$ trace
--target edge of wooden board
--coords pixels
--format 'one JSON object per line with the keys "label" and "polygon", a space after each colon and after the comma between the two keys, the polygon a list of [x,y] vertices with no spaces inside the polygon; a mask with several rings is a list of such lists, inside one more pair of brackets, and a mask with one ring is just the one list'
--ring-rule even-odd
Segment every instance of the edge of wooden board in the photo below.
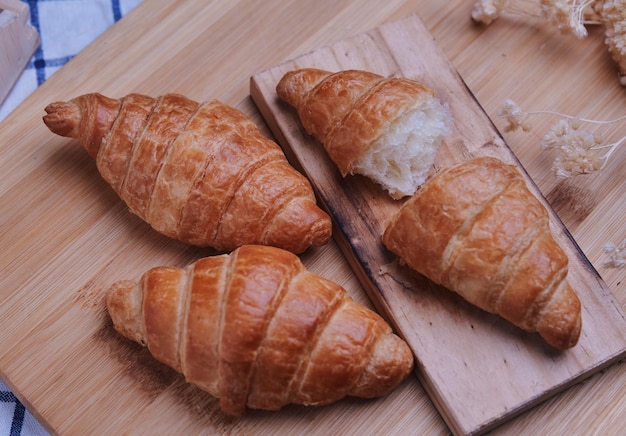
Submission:
{"label": "edge of wooden board", "polygon": [[[425,27],[417,15],[384,24],[365,33],[313,51],[254,75],[250,79],[251,96],[276,139],[292,163],[306,175],[314,186],[320,202],[332,216],[335,223],[335,239],[374,305],[409,343],[416,357],[416,373],[450,429],[457,434],[476,434],[488,431],[626,356],[626,318],[608,288],[502,137],[471,91]],[[288,70],[302,67],[315,67],[335,70],[352,68],[365,69],[389,76],[399,75],[423,81],[449,104],[455,120],[454,130],[437,159],[433,171],[476,155],[493,155],[518,166],[533,191],[549,212],[553,234],[570,257],[570,280],[577,284],[583,305],[583,331],[579,344],[572,350],[558,354],[535,335],[523,332],[497,317],[474,308],[449,291],[440,292],[439,286],[396,267],[393,257],[382,245],[379,237],[386,222],[399,205],[371,183],[359,176],[341,177],[319,144],[303,132],[294,111],[278,100],[274,88],[279,78]],[[449,378],[445,372],[463,371],[473,378],[469,385],[485,389],[480,392],[471,391],[456,374]],[[483,351],[457,349],[458,343],[482,343]],[[490,359],[492,363],[486,374],[469,366],[482,364]],[[510,390],[492,384],[494,380],[508,382]],[[418,291],[409,293],[402,283],[408,283]],[[421,319],[411,318],[415,311],[420,311]]]}

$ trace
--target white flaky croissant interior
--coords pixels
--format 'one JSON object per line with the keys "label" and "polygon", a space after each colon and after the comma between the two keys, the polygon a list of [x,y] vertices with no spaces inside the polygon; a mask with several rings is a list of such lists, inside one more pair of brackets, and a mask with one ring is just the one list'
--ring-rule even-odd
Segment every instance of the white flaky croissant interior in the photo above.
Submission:
{"label": "white flaky croissant interior", "polygon": [[430,98],[420,102],[417,106],[402,115],[391,123],[380,138],[375,141],[369,149],[353,163],[353,172],[369,177],[387,190],[392,198],[399,198],[413,194],[425,181],[434,162],[443,137],[449,132],[449,111],[440,101],[434,98]]}

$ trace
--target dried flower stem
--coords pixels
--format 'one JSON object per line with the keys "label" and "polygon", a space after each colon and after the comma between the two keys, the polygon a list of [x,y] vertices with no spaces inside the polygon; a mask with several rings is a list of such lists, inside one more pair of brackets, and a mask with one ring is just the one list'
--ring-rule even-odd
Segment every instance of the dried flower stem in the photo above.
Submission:
{"label": "dried flower stem", "polygon": [[595,149],[601,149],[605,148],[610,147],[609,150],[602,158],[604,161],[603,166],[602,164],[601,170],[605,166],[608,161],[608,160],[613,153],[620,145],[626,141],[626,136],[625,136],[620,139],[614,143],[596,147]]}
{"label": "dried flower stem", "polygon": [[542,114],[547,115],[552,115],[571,120],[576,121],[597,124],[610,124],[618,122],[626,119],[626,115],[621,117],[609,120],[600,120],[588,119],[579,117],[557,112],[551,111],[527,111],[526,114],[531,115],[538,115]]}

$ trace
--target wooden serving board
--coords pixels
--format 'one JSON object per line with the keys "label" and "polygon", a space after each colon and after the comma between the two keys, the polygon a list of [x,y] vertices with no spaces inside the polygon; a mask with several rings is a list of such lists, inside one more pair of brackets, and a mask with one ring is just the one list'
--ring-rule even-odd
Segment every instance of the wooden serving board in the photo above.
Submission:
{"label": "wooden serving board", "polygon": [[[251,95],[279,143],[313,183],[321,200],[336,222],[335,238],[374,304],[394,325],[411,346],[417,359],[418,376],[452,431],[458,434],[472,434],[489,429],[613,363],[626,355],[626,320],[613,296],[534,183],[427,29],[415,14],[401,20],[385,24],[371,31],[316,50],[256,74],[251,79]],[[548,346],[536,335],[525,333],[499,318],[472,307],[450,292],[397,266],[392,255],[381,246],[380,237],[387,222],[402,204],[392,200],[380,189],[359,175],[342,178],[319,144],[304,132],[293,109],[278,100],[274,89],[283,74],[292,69],[312,67],[335,71],[346,69],[363,69],[387,76],[402,76],[418,80],[435,89],[437,96],[450,107],[454,124],[432,171],[475,156],[490,155],[519,166],[531,188],[549,210],[553,233],[568,254],[570,261],[569,279],[581,298],[583,309],[583,328],[579,344],[569,351],[558,352]]]}

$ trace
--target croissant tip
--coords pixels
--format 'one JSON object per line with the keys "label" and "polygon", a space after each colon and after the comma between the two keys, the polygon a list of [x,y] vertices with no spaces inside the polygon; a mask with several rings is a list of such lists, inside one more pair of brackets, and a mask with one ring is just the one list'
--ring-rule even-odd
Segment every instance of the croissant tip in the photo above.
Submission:
{"label": "croissant tip", "polygon": [[285,73],[276,86],[276,91],[279,98],[292,106],[297,108],[302,97],[309,92],[325,77],[331,74],[330,72],[323,70],[312,68],[303,68],[305,69],[292,70]]}
{"label": "croissant tip", "polygon": [[325,246],[330,240],[332,236],[332,222],[329,216],[324,214],[320,219],[316,221],[312,227],[311,232],[314,236],[311,241],[311,245],[315,247]]}
{"label": "croissant tip", "polygon": [[540,326],[538,332],[543,339],[550,345],[558,350],[563,351],[573,348],[578,344],[582,328],[582,322],[579,315],[572,318],[570,321],[563,324],[556,322],[550,325]]}
{"label": "croissant tip", "polygon": [[70,102],[55,102],[46,106],[44,109],[46,113],[43,117],[43,121],[48,128],[54,133],[66,137],[76,137],[76,127],[78,126],[80,119],[80,110],[76,105]]}

